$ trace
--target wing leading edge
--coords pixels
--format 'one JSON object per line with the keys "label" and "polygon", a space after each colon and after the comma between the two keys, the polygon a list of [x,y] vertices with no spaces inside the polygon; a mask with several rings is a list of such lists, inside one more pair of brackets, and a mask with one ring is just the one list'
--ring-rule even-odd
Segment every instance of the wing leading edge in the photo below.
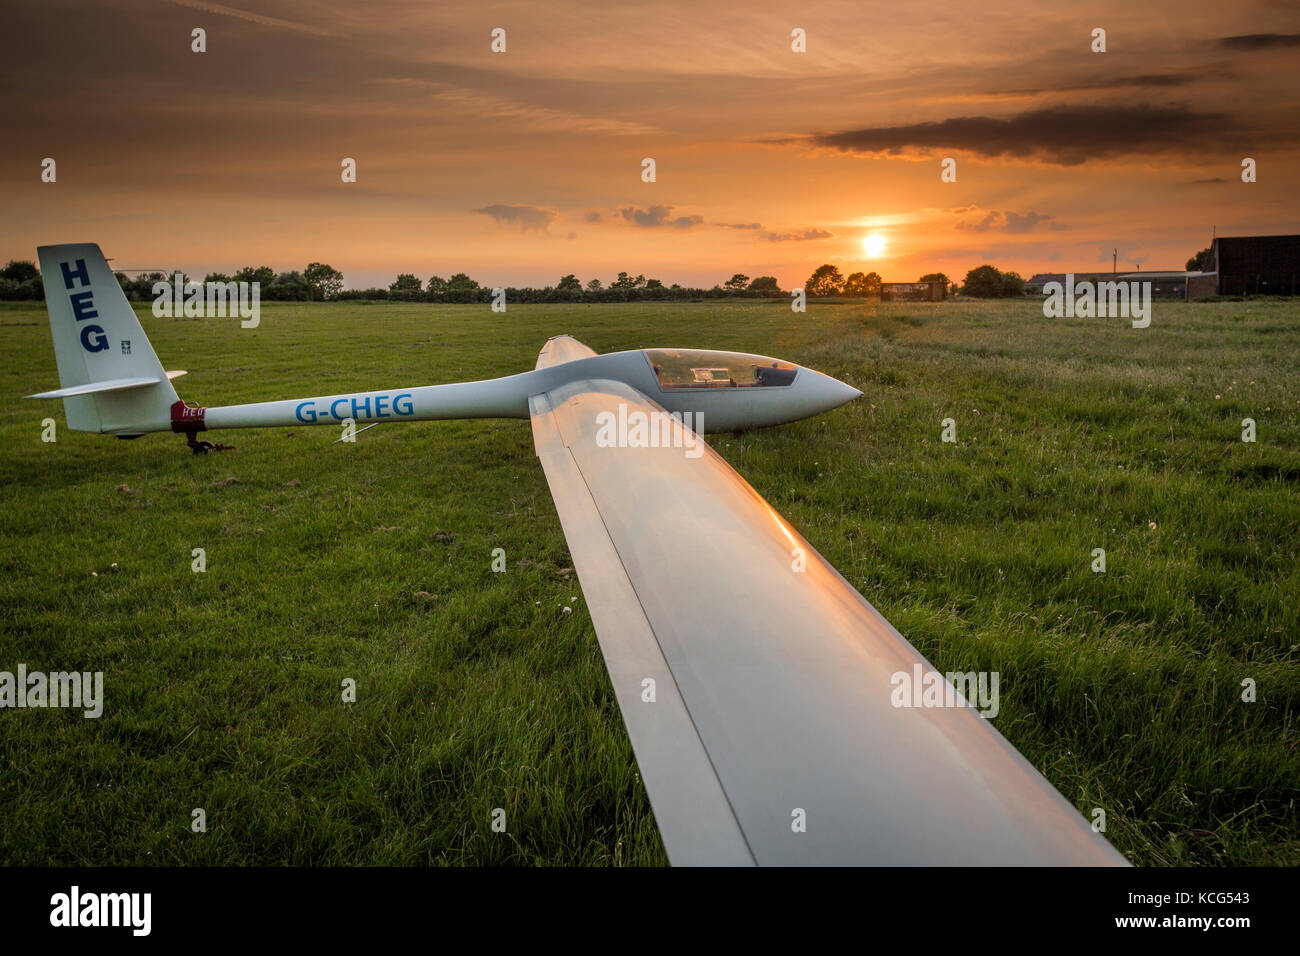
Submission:
{"label": "wing leading edge", "polygon": [[[633,387],[607,380],[587,380],[530,399],[535,445],[547,478],[669,859],[676,864],[1121,865],[1127,863],[978,712],[969,707],[894,707],[893,675],[933,667],[718,455]],[[662,440],[648,447],[605,446],[601,412],[618,417],[620,404],[662,426]]]}

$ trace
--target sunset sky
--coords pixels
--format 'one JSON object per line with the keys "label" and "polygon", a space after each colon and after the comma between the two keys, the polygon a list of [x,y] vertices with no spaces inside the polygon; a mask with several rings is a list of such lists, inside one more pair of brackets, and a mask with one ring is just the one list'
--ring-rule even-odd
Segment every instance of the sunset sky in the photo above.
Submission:
{"label": "sunset sky", "polygon": [[[608,282],[620,271],[710,287],[735,273],[776,275],[784,288],[797,287],[823,261],[905,282],[935,270],[958,278],[983,261],[1023,273],[1109,267],[1116,247],[1121,268],[1180,268],[1212,235],[1300,233],[1300,2],[889,3],[845,2],[421,3],[282,0],[233,6],[194,0],[77,3],[6,0],[0,52],[5,117],[0,148],[0,259],[34,259],[37,244],[95,240],[120,268],[179,268],[196,275],[262,263],[283,271],[321,260],[343,270],[349,286],[387,285],[398,271],[427,277],[465,271],[485,285],[550,285],[567,272]],[[1258,183],[1241,183],[1241,158],[1257,159]],[[940,182],[942,158],[957,160],[957,183]],[[357,183],[341,182],[342,158],[357,159]],[[57,161],[57,183],[39,181],[44,157]],[[207,53],[190,52],[194,27],[207,31]],[[1096,27],[1106,29],[1107,53],[1090,51]],[[506,30],[506,53],[489,49],[496,26]],[[790,49],[794,28],[807,31],[807,52]],[[645,156],[656,160],[657,182],[641,181]]]}

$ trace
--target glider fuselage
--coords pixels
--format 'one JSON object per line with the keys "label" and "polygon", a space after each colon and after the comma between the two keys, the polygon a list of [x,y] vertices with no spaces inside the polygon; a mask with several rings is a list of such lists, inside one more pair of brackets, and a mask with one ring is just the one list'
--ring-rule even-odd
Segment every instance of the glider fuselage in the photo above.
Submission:
{"label": "glider fuselage", "polygon": [[[671,413],[690,414],[705,432],[728,431],[786,423],[827,411],[861,395],[857,389],[810,369],[763,357],[730,352],[685,350],[633,350],[592,356],[496,379],[256,403],[188,411],[193,424],[204,429],[338,424],[349,418],[358,425],[391,420],[409,421],[478,418],[530,418],[528,398],[577,381],[610,380],[632,386]],[[651,358],[675,360],[678,366],[668,371]],[[774,381],[764,384],[764,372]]]}

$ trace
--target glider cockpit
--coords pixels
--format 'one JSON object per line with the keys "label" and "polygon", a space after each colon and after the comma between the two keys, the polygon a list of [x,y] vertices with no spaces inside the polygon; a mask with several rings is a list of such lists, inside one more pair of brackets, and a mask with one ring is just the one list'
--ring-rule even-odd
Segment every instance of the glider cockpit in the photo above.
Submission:
{"label": "glider cockpit", "polygon": [[661,389],[696,389],[787,386],[793,384],[799,367],[790,362],[752,354],[694,349],[649,349],[644,352],[654,371]]}

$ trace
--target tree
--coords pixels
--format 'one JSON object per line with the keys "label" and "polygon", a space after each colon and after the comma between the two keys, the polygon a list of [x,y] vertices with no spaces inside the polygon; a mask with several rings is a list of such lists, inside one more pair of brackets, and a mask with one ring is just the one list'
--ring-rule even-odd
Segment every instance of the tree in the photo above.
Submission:
{"label": "tree", "polygon": [[946,293],[950,291],[953,284],[951,280],[943,272],[935,272],[933,273],[928,273],[920,277],[919,282],[932,282],[937,281],[943,283],[943,287]]}
{"label": "tree", "polygon": [[234,280],[238,282],[258,283],[262,285],[269,285],[276,279],[275,271],[269,266],[255,267],[246,266],[235,273]]}
{"label": "tree", "polygon": [[29,261],[12,260],[0,273],[0,299],[13,300],[35,300],[39,301],[44,299],[44,289],[37,266]]}
{"label": "tree", "polygon": [[723,284],[723,288],[727,290],[732,294],[738,294],[744,290],[750,281],[749,277],[742,274],[737,273]]}
{"label": "tree", "polygon": [[776,278],[771,276],[761,276],[754,279],[750,284],[747,291],[753,294],[760,295],[766,297],[774,297],[782,295],[782,291]]}
{"label": "tree", "polygon": [[1208,262],[1212,247],[1207,247],[1199,252],[1187,261],[1186,266],[1187,271],[1203,272]]}
{"label": "tree", "polygon": [[602,290],[602,283],[598,278],[594,278],[586,284],[586,290],[589,295],[594,295],[599,294]]}
{"label": "tree", "polygon": [[1025,292],[1025,280],[1017,273],[1012,270],[1003,274],[1002,279],[1002,296],[1007,297],[1015,297],[1024,296]]}
{"label": "tree", "polygon": [[456,273],[448,280],[447,295],[448,301],[466,303],[478,301],[478,297],[480,286],[465,273]]}
{"label": "tree", "polygon": [[204,283],[219,283],[224,284],[233,281],[232,277],[226,274],[217,272],[207,273],[204,279]]}
{"label": "tree", "polygon": [[644,275],[639,275],[634,278],[625,272],[619,272],[615,281],[610,285],[609,290],[614,301],[628,301],[636,297],[635,293],[645,286],[646,281]]}
{"label": "tree", "polygon": [[995,298],[1004,295],[1004,286],[1002,273],[994,267],[986,264],[972,269],[967,273],[962,290],[964,295],[981,298]]}
{"label": "tree", "polygon": [[405,301],[414,301],[420,297],[422,286],[417,276],[408,273],[398,275],[394,281],[389,287],[390,298]]}
{"label": "tree", "polygon": [[273,301],[310,301],[312,294],[311,288],[301,273],[295,270],[278,274],[270,283],[260,287],[261,297]]}
{"label": "tree", "polygon": [[427,287],[427,294],[430,301],[437,302],[445,301],[447,294],[448,284],[447,280],[439,276],[435,275],[428,280]]}
{"label": "tree", "polygon": [[8,279],[20,285],[26,282],[39,278],[39,272],[36,265],[30,261],[11,260],[0,272],[0,278]]}
{"label": "tree", "polygon": [[861,296],[879,294],[882,280],[878,273],[873,271],[869,273],[855,272],[849,275],[845,281],[843,294],[849,296]]}
{"label": "tree", "polygon": [[645,296],[653,300],[662,300],[668,298],[668,290],[659,279],[652,278],[646,280],[644,291]]}
{"label": "tree", "polygon": [[582,284],[572,273],[561,278],[555,289],[556,297],[562,301],[579,301],[582,297]]}
{"label": "tree", "polygon": [[804,288],[807,296],[827,296],[841,294],[844,286],[844,279],[836,266],[829,264],[823,264],[808,278]]}
{"label": "tree", "polygon": [[306,267],[303,276],[311,291],[314,299],[326,300],[335,298],[342,289],[344,277],[342,273],[323,263],[313,262]]}
{"label": "tree", "polygon": [[128,281],[124,288],[129,298],[135,301],[148,301],[153,299],[153,285],[158,282],[171,282],[173,278],[160,272],[140,273],[133,279]]}

